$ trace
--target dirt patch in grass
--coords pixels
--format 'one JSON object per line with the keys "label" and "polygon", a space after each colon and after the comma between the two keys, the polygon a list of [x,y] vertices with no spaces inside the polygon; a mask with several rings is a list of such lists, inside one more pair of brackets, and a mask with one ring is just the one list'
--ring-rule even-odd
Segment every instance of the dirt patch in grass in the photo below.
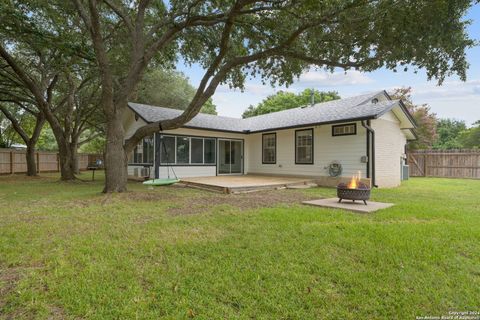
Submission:
{"label": "dirt patch in grass", "polygon": [[[16,308],[8,313],[4,310],[8,305],[8,296],[16,290],[18,282],[22,279],[25,274],[34,269],[42,268],[41,264],[30,267],[4,267],[0,268],[0,318],[3,319],[31,318],[33,316],[25,308]],[[66,319],[67,317],[63,309],[57,306],[49,307],[49,315],[48,319],[56,320],[59,319]]]}
{"label": "dirt patch in grass", "polygon": [[1,268],[0,271],[0,312],[6,304],[6,300],[8,295],[15,289],[17,283],[20,279],[20,268]]}
{"label": "dirt patch in grass", "polygon": [[84,208],[88,207],[92,205],[100,205],[104,206],[113,204],[119,202],[151,202],[174,201],[180,197],[173,192],[167,191],[158,192],[158,190],[151,191],[130,191],[118,194],[99,194],[94,196],[87,199],[79,199],[70,201],[66,203],[62,201],[63,207],[69,207]]}
{"label": "dirt patch in grass", "polygon": [[221,206],[228,206],[238,209],[242,211],[255,209],[259,208],[274,207],[278,205],[294,205],[299,204],[303,201],[310,200],[314,198],[319,198],[304,193],[298,190],[268,190],[248,193],[232,194],[205,193],[200,196],[196,196],[188,198],[183,198],[181,202],[177,203],[175,206],[168,209],[168,213],[173,215],[196,214],[207,212],[214,207]]}

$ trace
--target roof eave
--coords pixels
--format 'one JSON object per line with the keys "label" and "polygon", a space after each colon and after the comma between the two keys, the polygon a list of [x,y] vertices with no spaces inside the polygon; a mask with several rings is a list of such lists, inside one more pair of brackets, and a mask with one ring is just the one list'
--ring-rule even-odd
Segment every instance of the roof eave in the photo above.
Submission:
{"label": "roof eave", "polygon": [[334,120],[328,121],[309,123],[296,125],[281,127],[270,128],[266,129],[257,130],[253,130],[249,133],[259,133],[273,131],[292,129],[298,128],[315,126],[332,124],[350,122],[355,121],[370,120],[375,119],[375,116],[366,116],[368,117],[363,117],[351,118]]}

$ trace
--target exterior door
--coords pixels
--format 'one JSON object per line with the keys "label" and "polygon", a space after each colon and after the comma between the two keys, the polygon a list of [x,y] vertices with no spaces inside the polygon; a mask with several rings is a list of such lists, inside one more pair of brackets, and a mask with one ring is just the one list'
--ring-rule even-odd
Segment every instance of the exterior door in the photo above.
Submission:
{"label": "exterior door", "polygon": [[218,142],[218,174],[243,174],[243,142],[239,140],[219,139]]}

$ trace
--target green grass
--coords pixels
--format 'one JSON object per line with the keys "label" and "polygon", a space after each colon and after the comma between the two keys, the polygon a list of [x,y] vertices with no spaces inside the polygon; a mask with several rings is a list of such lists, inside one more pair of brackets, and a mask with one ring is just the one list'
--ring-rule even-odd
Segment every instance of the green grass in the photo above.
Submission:
{"label": "green grass", "polygon": [[[444,315],[451,311],[480,310],[480,181],[418,178],[405,182],[400,188],[373,190],[373,200],[396,203],[394,207],[367,216],[338,210],[321,209],[294,204],[258,209],[243,210],[231,204],[218,204],[197,214],[194,206],[189,214],[173,214],[172,210],[194,199],[218,196],[202,191],[180,188],[159,188],[151,191],[138,184],[130,184],[130,193],[119,195],[100,195],[102,182],[60,183],[54,176],[32,179],[0,176],[0,318],[164,319],[411,319],[423,315]],[[305,192],[308,196],[323,197],[335,195],[332,189],[317,188],[301,191],[286,190],[277,192]]]}

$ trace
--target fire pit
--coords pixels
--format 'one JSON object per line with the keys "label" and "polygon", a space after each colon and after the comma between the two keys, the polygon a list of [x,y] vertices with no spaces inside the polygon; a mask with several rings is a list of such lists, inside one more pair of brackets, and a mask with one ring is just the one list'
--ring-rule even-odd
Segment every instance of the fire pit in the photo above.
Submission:
{"label": "fire pit", "polygon": [[354,203],[357,200],[362,200],[366,206],[367,204],[366,200],[369,200],[370,196],[370,187],[366,184],[360,181],[360,172],[357,176],[353,176],[351,180],[348,184],[344,183],[340,183],[337,187],[337,197],[339,198],[338,202],[340,202],[344,199],[353,200]]}

